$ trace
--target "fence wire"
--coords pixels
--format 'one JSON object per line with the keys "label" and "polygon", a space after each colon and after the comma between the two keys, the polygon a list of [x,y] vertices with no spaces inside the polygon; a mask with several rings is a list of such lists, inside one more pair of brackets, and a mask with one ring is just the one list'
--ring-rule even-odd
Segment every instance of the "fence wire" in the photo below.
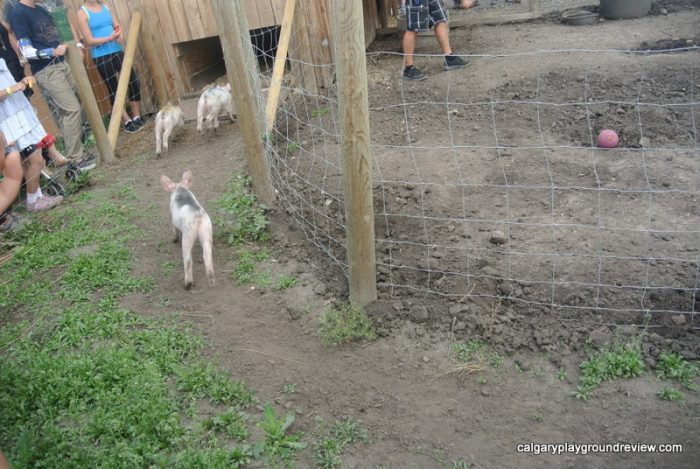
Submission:
{"label": "fence wire", "polygon": [[[401,80],[403,56],[389,51],[368,54],[378,280],[381,294],[388,296],[437,296],[456,301],[466,298],[486,298],[563,311],[595,311],[610,323],[643,323],[645,315],[683,315],[695,329],[700,301],[700,180],[698,47],[648,52],[632,50],[545,50],[514,54],[462,56],[472,64],[462,71],[437,72],[442,56],[415,56],[432,75],[429,81],[416,83]],[[277,116],[274,142],[268,149],[276,188],[285,207],[309,240],[347,275],[344,202],[337,102],[334,87],[311,89],[294,75],[285,82],[285,97]],[[290,71],[307,69],[317,76],[334,76],[334,63],[314,64],[290,58]],[[605,128],[616,130],[621,141],[614,149],[599,148],[598,133]]]}

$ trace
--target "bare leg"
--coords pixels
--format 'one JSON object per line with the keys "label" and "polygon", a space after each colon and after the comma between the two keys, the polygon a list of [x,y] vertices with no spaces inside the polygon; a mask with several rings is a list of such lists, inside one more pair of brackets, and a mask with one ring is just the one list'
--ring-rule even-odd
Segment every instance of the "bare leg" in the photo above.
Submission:
{"label": "bare leg", "polygon": [[447,55],[452,53],[449,40],[449,28],[447,22],[443,21],[435,25],[434,31],[436,38],[444,54]]}
{"label": "bare leg", "polygon": [[53,162],[56,167],[64,166],[68,161],[57,149],[53,143],[48,149],[48,156]]}
{"label": "bare leg", "polygon": [[40,174],[45,165],[45,163],[40,150],[37,150],[32,153],[24,164],[25,168],[25,176],[27,192],[32,194],[38,192],[40,183]]}
{"label": "bare leg", "polygon": [[12,205],[18,195],[23,176],[23,171],[19,153],[13,152],[6,156],[4,154],[4,145],[2,145],[2,137],[0,135],[0,170],[5,178],[0,183],[0,211],[3,211]]}
{"label": "bare leg", "polygon": [[[406,31],[404,34],[402,43],[403,47],[404,57],[404,66],[407,67],[413,66],[414,62],[414,56],[416,37],[417,33],[414,31]],[[436,33],[437,35],[437,28]]]}
{"label": "bare leg", "polygon": [[130,105],[131,113],[133,117],[140,116],[140,101],[130,101]]}

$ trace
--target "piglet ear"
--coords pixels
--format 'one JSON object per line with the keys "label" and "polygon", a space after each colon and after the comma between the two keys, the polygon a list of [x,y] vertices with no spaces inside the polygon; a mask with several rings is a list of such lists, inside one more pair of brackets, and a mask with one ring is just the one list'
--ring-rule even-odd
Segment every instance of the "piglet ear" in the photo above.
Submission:
{"label": "piglet ear", "polygon": [[231,90],[231,85],[230,83],[226,83],[225,89],[230,92]]}
{"label": "piglet ear", "polygon": [[181,182],[180,184],[184,187],[188,189],[190,189],[192,185],[192,174],[190,170],[188,170],[183,173]]}
{"label": "piglet ear", "polygon": [[160,182],[163,189],[168,192],[172,192],[174,189],[174,184],[167,176],[163,175],[162,175],[160,179]]}

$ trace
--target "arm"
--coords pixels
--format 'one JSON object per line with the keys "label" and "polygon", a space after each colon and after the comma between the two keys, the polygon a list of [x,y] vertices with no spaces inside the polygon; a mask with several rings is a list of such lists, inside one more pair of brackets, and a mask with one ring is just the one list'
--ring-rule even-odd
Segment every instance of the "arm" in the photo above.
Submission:
{"label": "arm", "polygon": [[104,44],[110,42],[114,40],[116,36],[114,30],[109,37],[101,38],[95,38],[93,35],[88,23],[88,19],[86,13],[82,9],[77,11],[77,19],[79,30],[83,37],[83,41],[88,47],[92,47]]}
{"label": "arm", "polygon": [[[20,15],[15,15],[16,9],[11,16],[11,25],[16,38],[18,39],[19,47],[22,54],[27,60],[48,59],[65,53],[65,46],[60,46],[57,48],[49,48],[38,50],[33,47],[30,37],[31,37],[31,28],[26,18]],[[61,52],[61,47],[64,50]]]}
{"label": "arm", "polygon": [[65,46],[61,45],[56,48],[49,48],[38,50],[33,47],[30,39],[26,38],[20,38],[18,42],[22,55],[29,60],[46,59],[50,59],[65,54]]}
{"label": "arm", "polygon": [[13,32],[8,27],[8,34],[12,48],[15,52],[19,60],[21,65],[23,65],[27,63],[26,59],[25,58],[22,53],[17,40]]}
{"label": "arm", "polygon": [[24,91],[28,85],[30,87],[34,86],[35,81],[34,77],[25,77],[19,82],[0,90],[0,102],[6,99],[10,96],[15,93]]}

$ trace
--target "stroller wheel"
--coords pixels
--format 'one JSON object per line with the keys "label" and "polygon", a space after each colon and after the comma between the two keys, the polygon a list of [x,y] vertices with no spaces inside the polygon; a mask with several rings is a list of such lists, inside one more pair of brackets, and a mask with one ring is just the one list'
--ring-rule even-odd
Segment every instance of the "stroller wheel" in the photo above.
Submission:
{"label": "stroller wheel", "polygon": [[50,179],[48,183],[44,188],[44,189],[49,196],[65,196],[65,191],[62,185],[56,181]]}
{"label": "stroller wheel", "polygon": [[78,179],[82,173],[80,169],[71,163],[69,163],[69,164],[65,171],[65,176],[70,182],[74,182],[78,180]]}

